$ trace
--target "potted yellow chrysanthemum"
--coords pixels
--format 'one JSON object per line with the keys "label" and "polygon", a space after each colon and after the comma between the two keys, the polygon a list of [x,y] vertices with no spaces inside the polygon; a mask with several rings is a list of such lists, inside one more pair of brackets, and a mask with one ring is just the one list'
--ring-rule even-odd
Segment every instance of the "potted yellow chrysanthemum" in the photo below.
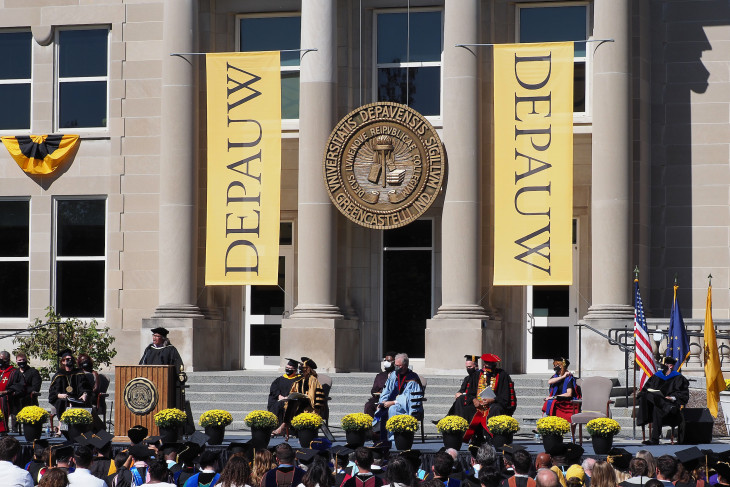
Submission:
{"label": "potted yellow chrysanthemum", "polygon": [[537,432],[542,436],[543,444],[546,452],[549,453],[557,448],[557,446],[563,442],[563,435],[569,431],[570,431],[570,423],[566,420],[557,416],[546,416],[537,420]]}
{"label": "potted yellow chrysanthemum", "polygon": [[513,440],[513,435],[519,431],[519,422],[511,416],[505,415],[499,415],[491,417],[487,421],[487,426],[490,432],[493,436],[492,443],[495,448],[500,448],[505,444],[511,444]]}
{"label": "potted yellow chrysanthemum", "polygon": [[302,448],[309,448],[312,441],[316,438],[318,429],[322,424],[322,418],[318,415],[314,413],[309,413],[305,412],[294,416],[291,421],[291,425],[296,431]]}
{"label": "potted yellow chrysanthemum", "polygon": [[251,429],[252,441],[254,448],[259,449],[267,448],[270,440],[272,431],[279,426],[279,421],[276,415],[271,412],[264,410],[254,410],[247,414],[244,420],[245,424]]}
{"label": "potted yellow chrysanthemum", "polygon": [[[38,406],[26,406],[17,413],[16,418],[17,422],[23,424],[23,432],[26,439],[29,442],[39,439],[42,435],[43,425],[49,418],[49,412]],[[2,414],[0,411],[0,417]]]}
{"label": "potted yellow chrysanthemum", "polygon": [[454,415],[450,415],[441,419],[437,424],[437,430],[442,435],[443,443],[446,448],[452,448],[459,450],[461,446],[464,434],[468,428],[468,423],[464,418]]}
{"label": "potted yellow chrysanthemum", "polygon": [[231,414],[224,410],[210,410],[203,413],[199,419],[199,424],[205,428],[205,434],[209,436],[209,444],[213,444],[217,445],[222,444],[225,433],[225,427],[229,425],[233,422],[233,418]]}
{"label": "potted yellow chrysanthemum", "polygon": [[89,430],[93,421],[92,415],[88,410],[81,408],[69,408],[64,411],[60,418],[60,421],[67,425],[67,431],[64,432],[68,440],[74,441],[74,439]]}
{"label": "potted yellow chrysanthemum", "polygon": [[364,413],[352,413],[344,416],[341,421],[342,427],[346,434],[346,440],[348,445],[354,446],[363,446],[367,438],[367,434],[372,428],[373,417]]}
{"label": "potted yellow chrysanthemum", "polygon": [[586,426],[588,432],[591,436],[595,454],[607,454],[612,446],[614,435],[620,432],[621,428],[618,422],[610,418],[597,418],[588,422]]}
{"label": "potted yellow chrysanthemum", "polygon": [[411,449],[415,433],[418,427],[418,421],[412,416],[403,414],[401,415],[396,415],[388,419],[386,423],[386,428],[388,431],[393,433],[396,447],[398,450],[402,451]]}
{"label": "potted yellow chrysanthemum", "polygon": [[177,441],[181,426],[184,425],[187,420],[187,416],[185,412],[176,408],[168,408],[160,411],[154,415],[154,420],[155,424],[159,429],[160,435],[164,443],[172,443]]}

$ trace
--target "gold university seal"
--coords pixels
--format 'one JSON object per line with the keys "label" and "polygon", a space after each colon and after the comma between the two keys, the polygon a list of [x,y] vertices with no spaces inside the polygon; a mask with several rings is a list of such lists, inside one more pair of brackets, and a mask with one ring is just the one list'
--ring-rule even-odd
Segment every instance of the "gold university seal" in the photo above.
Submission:
{"label": "gold university seal", "polygon": [[386,229],[401,227],[420,217],[431,205],[441,190],[446,172],[446,161],[442,143],[434,128],[421,114],[407,106],[391,102],[380,102],[362,106],[351,112],[340,121],[331,133],[325,150],[324,165],[325,183],[331,200],[344,215],[355,223],[369,228]]}
{"label": "gold university seal", "polygon": [[123,397],[124,403],[131,412],[137,415],[144,415],[152,411],[156,407],[158,400],[158,391],[156,387],[149,379],[138,377],[129,381],[124,388]]}

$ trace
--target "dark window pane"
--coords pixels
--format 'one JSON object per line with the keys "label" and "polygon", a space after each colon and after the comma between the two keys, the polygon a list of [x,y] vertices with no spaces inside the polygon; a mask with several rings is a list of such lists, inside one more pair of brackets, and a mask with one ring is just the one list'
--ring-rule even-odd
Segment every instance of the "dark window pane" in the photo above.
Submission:
{"label": "dark window pane", "polygon": [[91,29],[89,30],[63,30],[59,32],[59,77],[80,77],[107,76],[107,45],[108,29]]}
{"label": "dark window pane", "polygon": [[278,279],[278,286],[268,285],[251,285],[251,315],[282,315],[285,310],[285,294],[283,290],[285,287],[285,257],[279,256]]}
{"label": "dark window pane", "polygon": [[[291,17],[265,17],[243,18],[240,22],[240,48],[241,52],[287,50],[295,50],[300,48],[300,42],[301,20],[299,16]],[[299,66],[300,52],[281,52],[281,66]]]}
{"label": "dark window pane", "polygon": [[64,128],[89,127],[106,127],[107,123],[107,93],[106,82],[102,81],[92,82],[70,82],[60,83],[59,106],[59,127]]}
{"label": "dark window pane", "polygon": [[280,222],[280,234],[279,245],[293,245],[293,222]]}
{"label": "dark window pane", "polygon": [[[410,14],[410,30],[408,24],[408,13],[378,14],[377,35],[377,63],[429,62],[440,61],[442,48],[441,39],[441,11],[417,12]],[[410,34],[409,51],[406,43]]]}
{"label": "dark window pane", "polygon": [[[569,296],[569,286],[533,286],[533,309],[546,309],[548,317],[567,317],[570,315]],[[542,316],[545,316],[543,312]]]}
{"label": "dark window pane", "polygon": [[280,347],[281,325],[252,325],[250,327],[250,337],[249,352],[251,356],[276,356],[280,355]]}
{"label": "dark window pane", "polygon": [[397,251],[383,252],[383,345],[386,350],[398,350],[406,353],[411,357],[425,357],[425,336],[426,320],[431,317],[431,261],[432,251],[410,250],[408,251]]}
{"label": "dark window pane", "polygon": [[4,32],[0,34],[0,60],[0,79],[27,79],[31,78],[31,66],[32,62],[31,45],[32,37],[31,32]]}
{"label": "dark window pane", "polygon": [[104,316],[105,291],[105,261],[57,261],[56,272],[56,308],[60,316],[69,317],[93,317],[98,318]]}
{"label": "dark window pane", "polygon": [[570,329],[566,326],[551,326],[549,327],[534,327],[532,334],[533,349],[531,359],[552,359],[558,357],[569,357],[569,335]]}
{"label": "dark window pane", "polygon": [[22,84],[0,84],[0,106],[2,106],[2,110],[0,110],[0,130],[26,129],[30,129],[31,93],[31,86],[29,82]]}
{"label": "dark window pane", "polygon": [[282,119],[299,119],[299,98],[300,74],[297,70],[296,72],[285,72],[281,73],[281,115]]}
{"label": "dark window pane", "polygon": [[[533,42],[541,42],[583,40],[587,39],[586,14],[586,6],[565,6],[561,7],[546,7],[520,8],[520,42],[526,43]],[[585,57],[585,43],[575,43],[575,57]]]}
{"label": "dark window pane", "polygon": [[98,200],[58,200],[57,205],[57,255],[62,257],[75,256],[105,256],[105,200]]}
{"label": "dark window pane", "polygon": [[378,101],[391,101],[406,104],[420,113],[427,116],[438,115],[440,111],[440,67],[412,68],[378,68]]}
{"label": "dark window pane", "polygon": [[585,112],[586,108],[585,103],[586,102],[585,95],[585,89],[586,75],[585,62],[576,62],[574,65],[574,112]]}
{"label": "dark window pane", "polygon": [[[29,201],[0,201],[0,257],[25,257],[29,256]],[[8,289],[1,286],[0,289]]]}
{"label": "dark window pane", "polygon": [[432,220],[417,220],[405,226],[395,229],[385,230],[383,236],[384,247],[392,248],[395,247],[432,247]]}
{"label": "dark window pane", "polygon": [[0,262],[0,297],[0,318],[19,318],[28,317],[29,266],[27,262]]}

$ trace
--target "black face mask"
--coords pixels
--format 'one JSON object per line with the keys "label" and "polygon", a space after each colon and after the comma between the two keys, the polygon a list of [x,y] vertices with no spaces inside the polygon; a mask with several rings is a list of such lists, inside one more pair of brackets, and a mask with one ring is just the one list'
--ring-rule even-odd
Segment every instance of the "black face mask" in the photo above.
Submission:
{"label": "black face mask", "polygon": [[28,365],[27,362],[23,361],[18,361],[17,364],[20,369],[24,369],[27,368]]}
{"label": "black face mask", "polygon": [[92,366],[91,363],[87,362],[84,362],[80,364],[81,368],[87,371],[91,371],[92,370]]}
{"label": "black face mask", "polygon": [[662,372],[666,375],[669,369],[670,368],[666,365],[661,365],[661,368]]}
{"label": "black face mask", "polygon": [[0,367],[4,368],[8,367],[9,363],[9,360],[6,360],[0,359]]}
{"label": "black face mask", "polygon": [[476,372],[476,368],[471,368],[467,367],[466,370],[468,375],[471,375],[475,373]]}
{"label": "black face mask", "polygon": [[561,370],[561,367],[557,366],[555,367],[553,368],[555,369],[553,369],[556,374],[559,374]]}
{"label": "black face mask", "polygon": [[74,361],[70,359],[66,359],[62,361],[63,366],[72,367],[73,362]]}
{"label": "black face mask", "polygon": [[296,369],[290,368],[285,368],[285,373],[288,375],[294,375],[296,373]]}

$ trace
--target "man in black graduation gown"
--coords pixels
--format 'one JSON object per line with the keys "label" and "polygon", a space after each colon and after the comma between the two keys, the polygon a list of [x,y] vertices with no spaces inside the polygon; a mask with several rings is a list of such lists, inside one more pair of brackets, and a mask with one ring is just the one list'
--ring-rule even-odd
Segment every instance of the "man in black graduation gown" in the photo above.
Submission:
{"label": "man in black graduation gown", "polygon": [[61,360],[61,366],[52,379],[49,389],[48,397],[49,403],[55,407],[57,417],[61,417],[69,403],[74,403],[74,406],[83,407],[89,407],[89,396],[92,390],[93,386],[88,380],[84,372],[76,366],[76,362],[71,351],[67,349],[60,352]]}
{"label": "man in black graduation gown", "polygon": [[38,397],[42,384],[42,380],[38,371],[29,365],[27,355],[19,351],[16,355],[16,362],[18,369],[11,378],[8,388],[12,392],[11,399],[11,414],[16,415],[24,407],[32,405],[39,406]]}
{"label": "man in black graduation gown", "polygon": [[463,380],[461,385],[455,396],[455,400],[447,414],[448,415],[457,415],[470,422],[476,412],[476,408],[473,401],[476,397],[479,374],[478,363],[479,359],[479,355],[464,355],[466,360],[465,364],[467,375]]}
{"label": "man in black graduation gown", "polygon": [[385,353],[383,360],[383,372],[378,373],[375,378],[371,390],[371,396],[366,403],[364,407],[364,413],[374,416],[381,394],[389,375],[394,369],[394,358],[397,352],[391,351]]}
{"label": "man in black graduation gown", "polygon": [[637,396],[639,403],[639,410],[637,414],[637,425],[652,424],[651,438],[643,444],[658,445],[663,423],[673,420],[681,422],[681,407],[687,404],[689,397],[689,381],[678,372],[673,370],[677,360],[668,356],[663,358],[661,365],[661,369],[649,378]]}
{"label": "man in black graduation gown", "polygon": [[171,345],[168,337],[169,331],[162,327],[151,329],[152,335],[152,343],[147,346],[138,365],[174,365],[176,373],[182,371],[183,362],[179,353],[175,347]]}
{"label": "man in black graduation gown", "polygon": [[286,401],[284,401],[291,391],[292,385],[300,376],[298,372],[299,361],[293,359],[287,358],[287,363],[285,367],[284,375],[278,377],[271,383],[267,409],[277,416],[280,425],[283,421]]}

